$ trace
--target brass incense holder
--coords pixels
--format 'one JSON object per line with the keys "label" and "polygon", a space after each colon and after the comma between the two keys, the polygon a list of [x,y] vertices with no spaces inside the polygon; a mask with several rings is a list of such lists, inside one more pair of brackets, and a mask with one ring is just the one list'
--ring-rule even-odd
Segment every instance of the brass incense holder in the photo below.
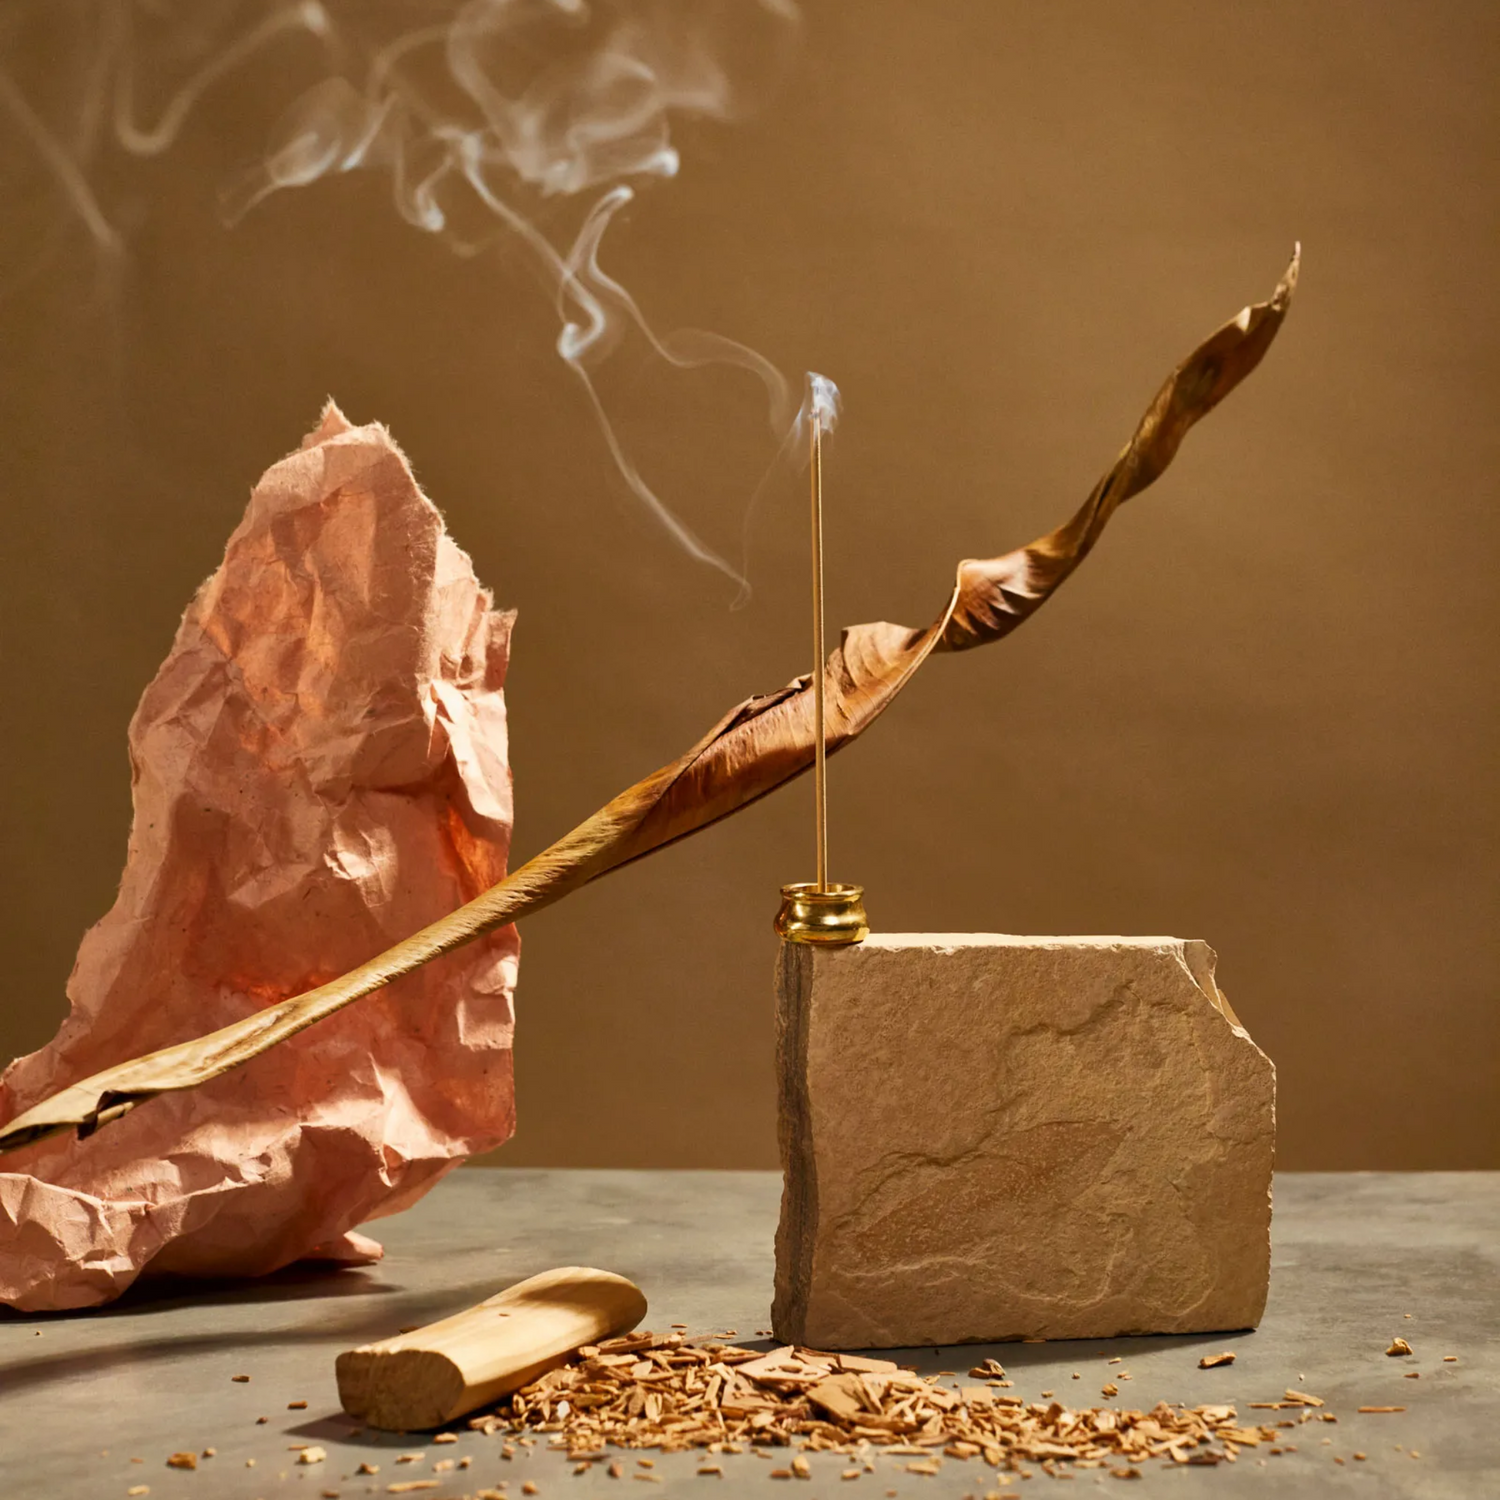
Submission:
{"label": "brass incense holder", "polygon": [[863,902],[864,889],[860,885],[832,882],[821,890],[815,881],[786,885],[781,888],[782,904],[775,921],[775,931],[786,941],[825,946],[853,945],[862,941],[870,934]]}

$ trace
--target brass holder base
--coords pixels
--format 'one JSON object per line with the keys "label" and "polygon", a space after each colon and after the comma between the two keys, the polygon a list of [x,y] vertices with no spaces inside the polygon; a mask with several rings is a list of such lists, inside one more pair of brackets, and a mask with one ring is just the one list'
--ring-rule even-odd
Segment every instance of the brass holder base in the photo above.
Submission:
{"label": "brass holder base", "polygon": [[775,921],[775,931],[786,941],[829,946],[852,945],[863,941],[870,933],[863,902],[864,889],[859,885],[831,882],[821,891],[814,881],[782,886],[782,904]]}

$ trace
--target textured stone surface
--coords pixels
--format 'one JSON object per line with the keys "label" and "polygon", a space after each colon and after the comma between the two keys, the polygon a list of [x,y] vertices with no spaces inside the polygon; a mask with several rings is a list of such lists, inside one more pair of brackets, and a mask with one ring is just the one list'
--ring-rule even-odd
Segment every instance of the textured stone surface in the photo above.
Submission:
{"label": "textured stone surface", "polygon": [[1274,1067],[1241,1026],[1214,982],[1214,953],[1205,943],[1168,938],[876,935],[860,946],[825,950],[784,943],[778,968],[778,1057],[784,1185],[773,1321],[779,1339],[832,1349],[1253,1328],[1265,1308],[1269,1269],[1270,1190],[1274,1142]]}

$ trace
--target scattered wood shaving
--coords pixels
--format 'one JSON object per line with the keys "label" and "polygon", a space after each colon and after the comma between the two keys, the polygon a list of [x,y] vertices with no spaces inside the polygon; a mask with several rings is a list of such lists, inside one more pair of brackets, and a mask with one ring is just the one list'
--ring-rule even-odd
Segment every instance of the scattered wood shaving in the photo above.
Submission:
{"label": "scattered wood shaving", "polygon": [[303,1448],[296,1460],[299,1465],[312,1465],[324,1462],[327,1457],[325,1449],[316,1445]]}
{"label": "scattered wood shaving", "polygon": [[[974,1366],[968,1377],[988,1384],[954,1386],[891,1362],[786,1345],[767,1351],[735,1347],[718,1334],[689,1338],[679,1329],[663,1336],[643,1330],[589,1347],[470,1421],[472,1430],[508,1435],[503,1455],[546,1434],[555,1448],[584,1468],[603,1457],[606,1447],[665,1452],[706,1451],[698,1473],[723,1475],[719,1455],[745,1453],[781,1460],[768,1476],[787,1481],[813,1477],[808,1455],[826,1451],[864,1463],[841,1472],[851,1480],[872,1469],[875,1453],[911,1460],[905,1472],[932,1478],[945,1458],[978,1462],[996,1471],[996,1485],[1035,1471],[1061,1477],[1067,1465],[1136,1473],[1148,1461],[1203,1465],[1233,1462],[1242,1448],[1271,1443],[1277,1435],[1273,1427],[1241,1426],[1234,1405],[1158,1405],[1147,1412],[1114,1408],[1072,1409],[1053,1399],[1031,1403],[998,1390],[1003,1366],[991,1359]],[[1321,1398],[1291,1390],[1277,1408],[1322,1405]],[[647,1458],[635,1479],[660,1483]],[[612,1480],[626,1476],[618,1459],[605,1468]]]}
{"label": "scattered wood shaving", "polygon": [[1414,1354],[1412,1347],[1404,1338],[1395,1337],[1385,1352],[1387,1356],[1401,1356]]}
{"label": "scattered wood shaving", "polygon": [[430,1490],[439,1488],[440,1481],[431,1479],[400,1481],[387,1484],[386,1493],[401,1494]]}
{"label": "scattered wood shaving", "polygon": [[195,1452],[181,1451],[172,1453],[166,1460],[166,1466],[180,1469],[195,1470],[199,1462]]}
{"label": "scattered wood shaving", "polygon": [[1357,1407],[1357,1411],[1362,1414],[1398,1413],[1407,1411],[1405,1406],[1387,1405],[1369,1405]]}
{"label": "scattered wood shaving", "polygon": [[1225,1366],[1233,1364],[1236,1359],[1236,1353],[1227,1351],[1215,1355],[1205,1356],[1198,1361],[1198,1368],[1207,1369]]}

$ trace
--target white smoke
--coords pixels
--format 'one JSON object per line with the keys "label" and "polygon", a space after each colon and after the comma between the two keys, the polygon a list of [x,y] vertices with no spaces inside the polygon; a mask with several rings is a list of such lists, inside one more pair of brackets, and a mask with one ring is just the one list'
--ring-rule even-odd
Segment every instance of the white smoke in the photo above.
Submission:
{"label": "white smoke", "polygon": [[838,387],[827,377],[815,372],[809,372],[807,378],[807,392],[803,412],[803,421],[810,419],[816,420],[824,433],[831,432],[837,424],[842,409],[842,399]]}
{"label": "white smoke", "polygon": [[[770,425],[785,457],[814,408],[828,430],[837,414],[837,388],[814,376],[802,412],[794,416],[788,382],[762,355],[730,338],[693,329],[658,336],[628,291],[600,267],[600,243],[611,221],[644,183],[672,178],[681,164],[672,136],[673,119],[690,115],[732,122],[763,101],[781,80],[796,48],[801,20],[792,0],[352,0],[177,0],[41,0],[53,25],[66,14],[84,62],[64,126],[51,125],[4,64],[7,33],[0,18],[0,105],[103,256],[124,254],[125,238],[97,200],[91,173],[106,149],[148,157],[166,151],[210,101],[215,86],[256,59],[323,75],[285,105],[256,161],[223,189],[224,216],[233,224],[271,195],[342,173],[374,170],[388,174],[396,209],[408,223],[472,254],[501,232],[524,246],[557,301],[559,355],[579,380],[619,471],[632,492],[690,555],[733,578],[748,597],[746,577],[685,524],[639,471],[612,425],[591,374],[632,329],[673,367],[732,364],[755,376],[764,387]],[[159,103],[147,109],[147,75]],[[572,226],[561,209],[577,201]]]}

